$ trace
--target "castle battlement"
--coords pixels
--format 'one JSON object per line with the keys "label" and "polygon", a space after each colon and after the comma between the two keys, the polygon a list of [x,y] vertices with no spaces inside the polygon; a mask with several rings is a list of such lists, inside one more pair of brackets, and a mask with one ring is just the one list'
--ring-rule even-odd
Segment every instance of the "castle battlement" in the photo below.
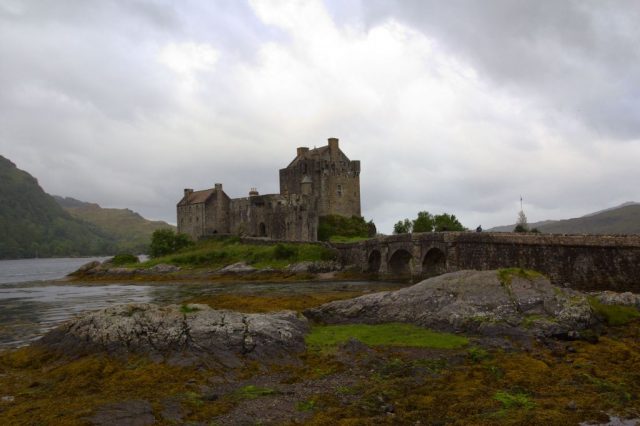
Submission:
{"label": "castle battlement", "polygon": [[216,183],[213,188],[199,191],[185,188],[183,197],[177,205],[178,232],[188,234],[194,239],[217,234],[231,234],[264,237],[283,240],[316,241],[318,225],[320,216],[335,214],[348,217],[361,215],[359,178],[360,172],[360,162],[351,160],[340,150],[338,138],[329,138],[327,146],[316,148],[299,147],[296,151],[296,156],[287,167],[279,171],[280,193],[260,195],[256,188],[251,188],[248,197],[231,199],[222,189],[222,184]]}

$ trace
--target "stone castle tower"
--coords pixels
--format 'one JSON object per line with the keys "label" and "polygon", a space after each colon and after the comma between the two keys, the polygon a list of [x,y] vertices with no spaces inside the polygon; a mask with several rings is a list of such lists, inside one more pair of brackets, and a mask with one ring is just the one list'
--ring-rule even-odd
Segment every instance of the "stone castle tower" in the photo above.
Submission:
{"label": "stone castle tower", "polygon": [[215,184],[214,188],[198,191],[185,188],[183,197],[177,206],[178,232],[188,234],[194,239],[219,234],[243,235],[287,240],[316,241],[319,217],[334,214],[348,217],[361,215],[359,175],[360,171],[360,161],[352,161],[340,150],[338,138],[329,138],[327,146],[311,149],[303,147],[297,149],[297,155],[287,167],[280,170],[280,194],[261,195],[252,187],[248,197],[232,199],[223,191],[222,184]]}

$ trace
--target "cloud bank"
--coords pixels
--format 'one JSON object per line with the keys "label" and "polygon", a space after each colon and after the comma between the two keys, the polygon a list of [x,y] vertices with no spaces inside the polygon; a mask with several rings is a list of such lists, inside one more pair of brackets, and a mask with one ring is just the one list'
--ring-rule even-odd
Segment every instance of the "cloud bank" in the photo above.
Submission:
{"label": "cloud bank", "polygon": [[175,207],[184,187],[205,188],[221,181],[230,197],[244,196],[255,185],[263,194],[278,191],[278,169],[287,166],[298,146],[325,145],[327,137],[338,137],[347,156],[362,161],[363,214],[389,233],[394,222],[422,211],[455,213],[467,227],[499,225],[515,221],[522,194],[530,221],[575,216],[637,198],[640,150],[640,76],[638,12],[615,2],[547,2],[311,1],[184,1],[107,1],[98,3],[69,0],[52,3],[0,0],[0,58],[0,118],[0,152],[37,177],[48,192],[111,206],[132,208],[145,216],[175,222]]}

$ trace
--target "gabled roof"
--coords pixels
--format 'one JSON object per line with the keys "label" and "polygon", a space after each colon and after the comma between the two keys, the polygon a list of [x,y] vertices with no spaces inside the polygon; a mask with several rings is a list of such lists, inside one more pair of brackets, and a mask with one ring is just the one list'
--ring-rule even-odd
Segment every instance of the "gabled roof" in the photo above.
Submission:
{"label": "gabled roof", "polygon": [[178,206],[194,204],[204,203],[214,194],[216,190],[212,188],[213,189],[202,190],[198,191],[194,191],[183,197],[178,204]]}

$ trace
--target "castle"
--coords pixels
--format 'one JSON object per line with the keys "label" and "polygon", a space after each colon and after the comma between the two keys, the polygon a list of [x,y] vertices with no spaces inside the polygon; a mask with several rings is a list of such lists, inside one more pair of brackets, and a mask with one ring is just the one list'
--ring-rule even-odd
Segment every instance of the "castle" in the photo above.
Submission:
{"label": "castle", "polygon": [[281,240],[317,241],[319,217],[327,215],[340,215],[348,217],[361,215],[359,174],[360,162],[356,160],[352,161],[340,150],[338,138],[329,138],[327,146],[311,149],[304,147],[297,148],[297,155],[289,165],[279,171],[280,194],[261,195],[252,187],[248,197],[231,199],[223,190],[222,184],[216,183],[213,188],[197,191],[186,189],[182,198],[177,205],[178,232],[191,236],[194,240],[218,234],[229,234],[262,237]]}

